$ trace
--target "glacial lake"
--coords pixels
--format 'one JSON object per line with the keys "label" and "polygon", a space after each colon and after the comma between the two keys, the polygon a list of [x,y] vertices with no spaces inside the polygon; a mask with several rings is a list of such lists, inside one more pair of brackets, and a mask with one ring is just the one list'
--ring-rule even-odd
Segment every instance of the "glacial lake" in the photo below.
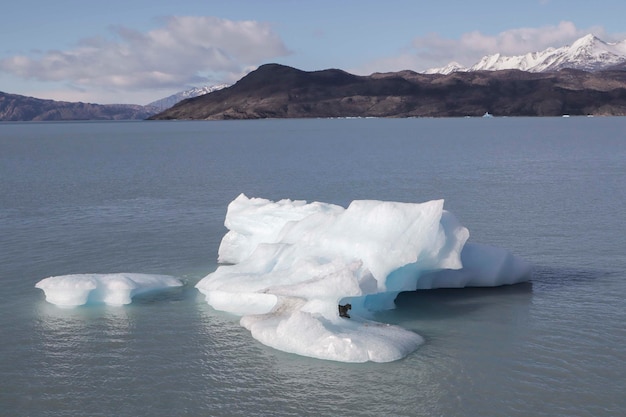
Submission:
{"label": "glacial lake", "polygon": [[[626,413],[626,220],[626,118],[556,118],[271,120],[208,122],[114,122],[0,123],[0,416],[292,416],[343,415],[366,416],[616,416]],[[193,286],[215,268],[227,205],[240,194],[276,200],[285,198],[347,205],[354,199],[416,202],[445,198],[445,206],[470,230],[470,241],[504,248],[534,265],[532,282],[504,287],[422,291],[400,294],[394,310],[378,313],[377,319],[419,333],[426,342],[411,355],[396,362],[354,364],[317,360],[278,351],[258,343],[233,315],[213,310]],[[127,272],[174,275],[186,282],[183,287],[138,297],[126,307],[88,306],[65,310],[48,303],[35,283],[46,277],[66,274]]]}

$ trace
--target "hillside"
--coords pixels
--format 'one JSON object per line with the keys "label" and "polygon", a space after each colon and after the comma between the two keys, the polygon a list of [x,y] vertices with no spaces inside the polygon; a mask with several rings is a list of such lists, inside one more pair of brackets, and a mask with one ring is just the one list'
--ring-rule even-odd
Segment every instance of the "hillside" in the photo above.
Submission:
{"label": "hillside", "polygon": [[144,119],[157,112],[157,110],[146,106],[121,104],[117,105],[102,105],[87,103],[77,103],[38,99],[36,98],[0,92],[0,121],[50,121],[73,120],[123,120]]}
{"label": "hillside", "polygon": [[216,91],[228,87],[228,84],[219,84],[217,85],[196,87],[182,91],[164,98],[151,102],[146,106],[154,107],[159,112],[166,110],[179,102],[186,99],[196,97]]}
{"label": "hillside", "polygon": [[497,116],[621,115],[626,115],[626,71],[602,71],[593,73],[568,69],[550,73],[533,73],[516,70],[461,72],[447,74],[422,74],[410,71],[358,76],[336,69],[308,72],[277,64],[265,64],[232,86],[203,96],[186,100],[163,112],[150,119],[208,119],[213,120],[269,118],[384,117],[447,117],[480,116],[487,112]]}

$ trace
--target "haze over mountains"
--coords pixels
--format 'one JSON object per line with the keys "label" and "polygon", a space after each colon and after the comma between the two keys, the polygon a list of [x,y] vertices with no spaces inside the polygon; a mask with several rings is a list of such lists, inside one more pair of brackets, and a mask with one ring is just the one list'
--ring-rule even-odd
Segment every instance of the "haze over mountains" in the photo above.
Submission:
{"label": "haze over mountains", "polygon": [[330,70],[307,72],[275,64],[261,66],[232,86],[218,85],[193,88],[153,102],[147,105],[105,105],[61,102],[33,98],[0,92],[0,121],[59,120],[95,120],[158,119],[216,119],[282,117],[427,117],[474,116],[489,113],[512,116],[544,116],[568,114],[626,115],[626,40],[616,43],[608,43],[590,34],[579,39],[570,45],[517,56],[489,55],[470,67],[464,67],[457,63],[419,73],[410,70],[366,76],[356,76],[340,70]]}

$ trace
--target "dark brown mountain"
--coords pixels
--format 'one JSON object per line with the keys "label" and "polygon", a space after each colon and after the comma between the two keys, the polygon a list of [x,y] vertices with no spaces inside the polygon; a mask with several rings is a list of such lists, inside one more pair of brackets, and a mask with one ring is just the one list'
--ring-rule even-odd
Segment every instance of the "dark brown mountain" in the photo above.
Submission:
{"label": "dark brown mountain", "polygon": [[626,70],[615,70],[592,73],[568,69],[550,73],[532,73],[516,70],[461,72],[446,75],[417,73],[410,71],[359,76],[335,69],[307,72],[277,64],[266,64],[246,76],[232,86],[206,95],[186,100],[163,112],[151,117],[151,119],[207,119],[211,120],[273,118],[382,117],[448,117],[481,116],[487,112],[495,116],[622,115],[626,115]]}
{"label": "dark brown mountain", "polygon": [[156,109],[138,105],[102,105],[77,102],[79,103],[46,100],[0,92],[0,121],[27,121],[94,120],[121,120],[144,119],[155,113]]}

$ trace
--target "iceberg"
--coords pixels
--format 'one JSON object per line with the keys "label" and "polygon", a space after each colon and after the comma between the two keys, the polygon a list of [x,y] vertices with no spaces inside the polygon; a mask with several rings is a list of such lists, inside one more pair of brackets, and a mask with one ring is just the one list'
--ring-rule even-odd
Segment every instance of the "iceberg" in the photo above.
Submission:
{"label": "iceberg", "polygon": [[133,297],[139,294],[184,285],[179,279],[171,276],[131,273],[117,273],[113,274],[79,274],[56,276],[43,279],[34,286],[43,290],[47,301],[61,307],[73,307],[88,304],[103,304],[119,306],[131,303]]}
{"label": "iceberg", "polygon": [[[241,316],[240,323],[261,343],[283,351],[316,358],[347,362],[387,362],[400,359],[417,349],[424,339],[418,334],[400,327],[371,321],[373,312],[394,308],[394,300],[400,292],[419,289],[474,286],[493,286],[518,283],[530,279],[530,265],[502,249],[467,242],[470,233],[451,213],[443,209],[444,200],[437,200],[421,203],[406,203],[371,200],[355,200],[346,208],[328,203],[282,200],[276,202],[260,198],[249,198],[242,194],[229,204],[225,221],[228,231],[222,240],[218,252],[219,267],[196,284],[197,288],[213,308]],[[340,315],[338,306],[350,304],[350,318]]]}

